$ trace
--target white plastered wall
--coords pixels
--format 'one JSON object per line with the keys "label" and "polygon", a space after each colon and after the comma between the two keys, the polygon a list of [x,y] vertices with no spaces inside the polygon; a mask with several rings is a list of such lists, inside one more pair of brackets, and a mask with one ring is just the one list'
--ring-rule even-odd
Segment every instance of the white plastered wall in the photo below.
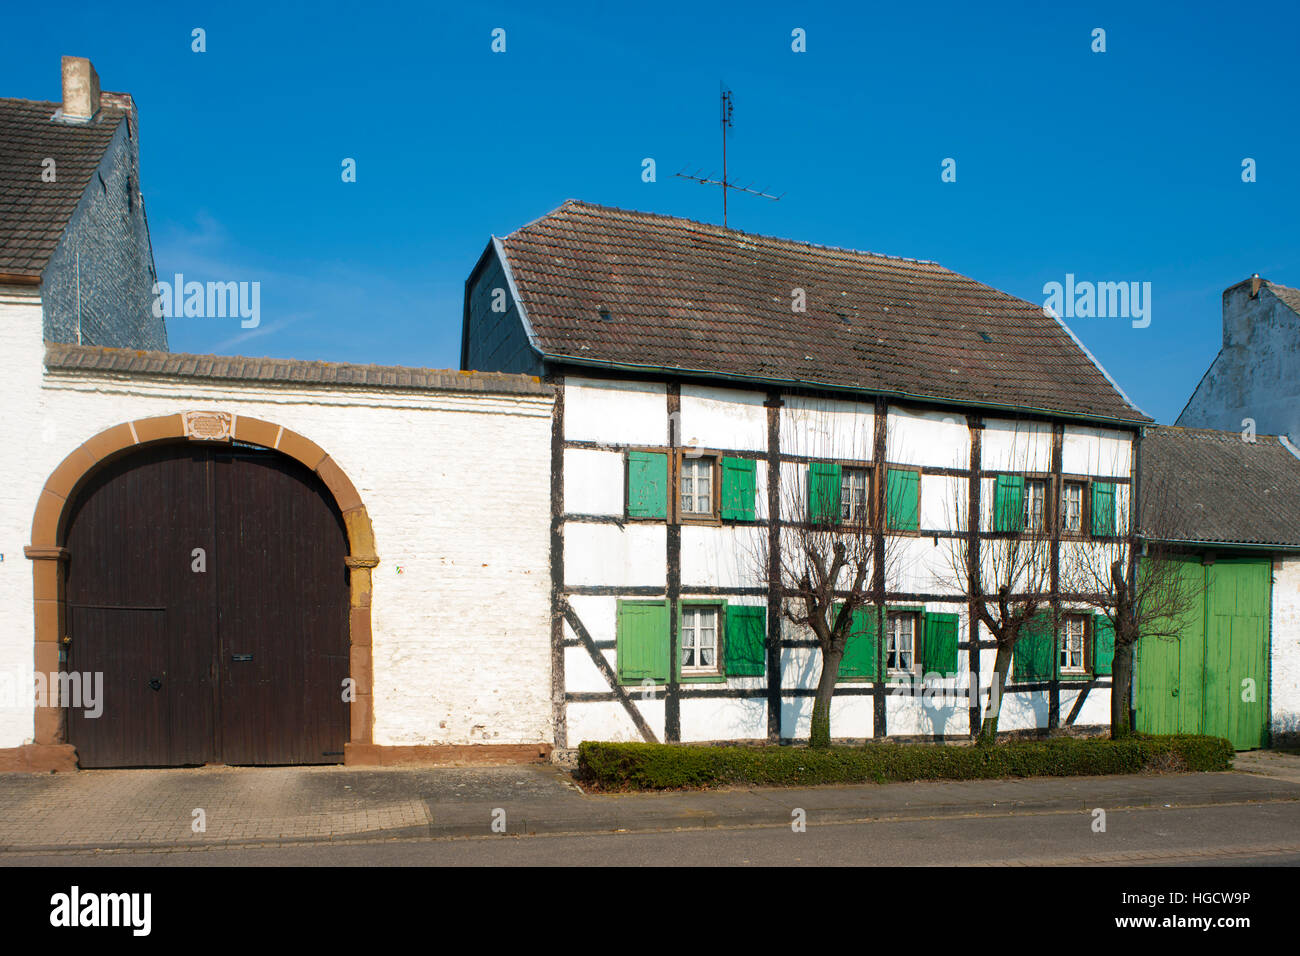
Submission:
{"label": "white plastered wall", "polygon": [[[0,569],[0,672],[31,671],[33,647],[32,569],[22,555],[42,484],[64,457],[96,433],[126,421],[199,409],[255,417],[282,425],[321,445],[353,482],[372,520],[379,565],[374,569],[372,595],[374,743],[383,745],[551,742],[550,666],[549,490],[551,398],[542,396],[215,383],[80,372],[41,375],[43,357],[38,310],[34,338],[3,342],[4,387],[16,434],[6,435],[12,448],[20,438],[26,454],[0,458],[0,523],[5,541]],[[0,712],[0,748],[21,745],[33,734],[30,698]],[[18,323],[0,315],[0,335],[11,337]]]}

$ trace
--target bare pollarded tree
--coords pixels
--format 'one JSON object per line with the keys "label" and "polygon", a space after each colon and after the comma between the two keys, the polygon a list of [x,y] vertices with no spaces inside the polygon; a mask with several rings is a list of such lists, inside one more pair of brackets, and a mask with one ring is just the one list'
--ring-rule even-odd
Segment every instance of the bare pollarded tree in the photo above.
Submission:
{"label": "bare pollarded tree", "polygon": [[782,465],[775,497],[780,515],[780,533],[775,550],[766,532],[756,535],[749,560],[757,577],[778,587],[781,595],[781,615],[796,626],[813,632],[822,662],[814,698],[809,742],[812,747],[827,747],[831,741],[830,708],[838,676],[857,622],[884,603],[896,540],[886,533],[887,525],[898,525],[902,517],[888,513],[887,474],[873,464],[874,418],[846,402],[793,403],[781,441],[783,451],[799,460]]}
{"label": "bare pollarded tree", "polygon": [[989,705],[983,714],[978,741],[988,744],[996,740],[1002,697],[1017,645],[1028,633],[1028,625],[1050,607],[1052,542],[1049,527],[1050,480],[1032,476],[1042,473],[1042,463],[1035,461],[1030,441],[1014,432],[1009,457],[1013,471],[993,477],[991,508],[972,509],[976,498],[968,484],[958,483],[954,504],[958,527],[966,532],[950,540],[947,566],[939,575],[941,585],[965,591],[970,597],[974,618],[988,630],[997,646]]}
{"label": "bare pollarded tree", "polygon": [[1060,582],[1063,599],[1088,605],[1108,619],[1114,643],[1111,702],[1111,735],[1116,739],[1129,735],[1135,652],[1139,641],[1155,639],[1179,640],[1187,616],[1204,599],[1204,579],[1196,562],[1176,546],[1166,542],[1178,539],[1179,510],[1167,484],[1151,484],[1143,488],[1136,510],[1125,486],[1110,486],[1114,500],[1099,505],[1095,493],[1091,508],[1106,507],[1102,520],[1092,517],[1092,534],[1087,540],[1068,543],[1062,548]]}

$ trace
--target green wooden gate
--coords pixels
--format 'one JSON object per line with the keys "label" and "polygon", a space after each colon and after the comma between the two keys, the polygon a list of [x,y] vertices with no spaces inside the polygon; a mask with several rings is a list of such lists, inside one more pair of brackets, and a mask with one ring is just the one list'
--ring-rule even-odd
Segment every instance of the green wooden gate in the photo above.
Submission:
{"label": "green wooden gate", "polygon": [[1199,560],[1184,561],[1181,571],[1202,595],[1196,606],[1184,616],[1177,641],[1151,637],[1139,641],[1135,679],[1137,729],[1150,733],[1203,733],[1228,738],[1238,750],[1254,749],[1265,744],[1268,713],[1268,647],[1272,568],[1270,559],[1230,558],[1204,567]]}

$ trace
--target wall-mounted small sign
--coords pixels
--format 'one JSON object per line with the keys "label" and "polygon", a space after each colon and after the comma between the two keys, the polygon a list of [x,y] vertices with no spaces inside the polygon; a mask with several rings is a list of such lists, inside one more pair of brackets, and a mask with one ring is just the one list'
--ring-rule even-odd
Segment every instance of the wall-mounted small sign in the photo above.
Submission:
{"label": "wall-mounted small sign", "polygon": [[232,417],[229,412],[189,411],[182,414],[186,438],[199,440],[230,441],[232,432]]}

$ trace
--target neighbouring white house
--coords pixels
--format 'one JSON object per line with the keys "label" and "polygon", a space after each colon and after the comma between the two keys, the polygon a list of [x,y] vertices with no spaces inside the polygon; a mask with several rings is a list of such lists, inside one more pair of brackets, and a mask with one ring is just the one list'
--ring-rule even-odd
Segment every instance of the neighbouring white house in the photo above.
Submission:
{"label": "neighbouring white house", "polygon": [[1293,442],[1300,442],[1300,377],[1296,371],[1300,358],[1300,290],[1262,279],[1257,275],[1227,288],[1222,295],[1222,347],[1177,419],[1177,425],[1258,434],[1285,435]]}

